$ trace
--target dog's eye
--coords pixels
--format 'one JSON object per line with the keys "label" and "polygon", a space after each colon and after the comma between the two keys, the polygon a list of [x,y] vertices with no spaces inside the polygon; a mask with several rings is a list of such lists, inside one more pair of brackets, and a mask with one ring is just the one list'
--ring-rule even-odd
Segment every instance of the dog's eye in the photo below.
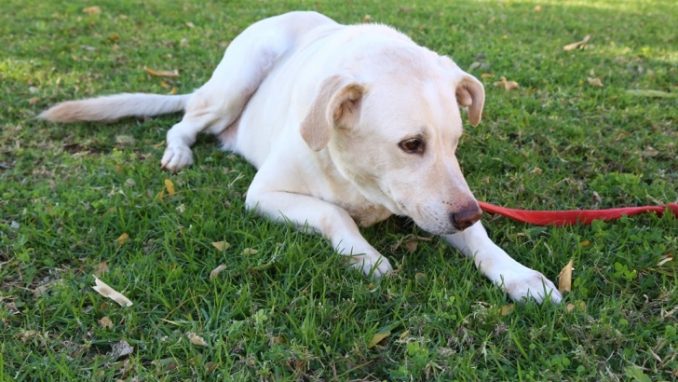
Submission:
{"label": "dog's eye", "polygon": [[404,140],[399,143],[400,148],[407,153],[414,154],[422,154],[425,149],[425,143],[423,139],[419,137],[414,137],[416,138],[411,138]]}

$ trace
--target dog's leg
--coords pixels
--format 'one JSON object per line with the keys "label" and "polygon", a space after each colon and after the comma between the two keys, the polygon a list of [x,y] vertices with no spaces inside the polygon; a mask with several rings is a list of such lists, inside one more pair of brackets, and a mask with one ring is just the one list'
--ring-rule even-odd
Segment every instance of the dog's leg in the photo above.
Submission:
{"label": "dog's leg", "polygon": [[247,207],[272,219],[283,222],[291,222],[300,227],[304,228],[308,227],[322,234],[325,238],[329,239],[337,252],[342,255],[350,256],[353,266],[362,270],[365,274],[380,277],[392,271],[389,261],[376,250],[362,237],[356,224],[345,210],[333,204],[306,195],[284,192],[254,192],[250,190],[247,197]]}
{"label": "dog's leg", "polygon": [[445,239],[468,257],[473,259],[477,268],[496,285],[506,291],[513,300],[518,301],[527,298],[531,298],[539,302],[549,299],[554,302],[560,302],[562,298],[555,285],[540,273],[522,265],[513,259],[490,239],[481,223],[477,222],[472,226],[458,233],[444,236]]}
{"label": "dog's leg", "polygon": [[163,167],[172,171],[176,171],[192,163],[192,153],[190,147],[196,140],[197,134],[207,129],[211,134],[218,134],[234,122],[242,112],[246,103],[282,55],[294,47],[302,36],[310,30],[320,25],[335,22],[327,17],[314,12],[293,12],[260,21],[250,26],[234,39],[227,49],[209,81],[191,95],[182,121],[174,125],[167,133],[167,147],[161,162]]}

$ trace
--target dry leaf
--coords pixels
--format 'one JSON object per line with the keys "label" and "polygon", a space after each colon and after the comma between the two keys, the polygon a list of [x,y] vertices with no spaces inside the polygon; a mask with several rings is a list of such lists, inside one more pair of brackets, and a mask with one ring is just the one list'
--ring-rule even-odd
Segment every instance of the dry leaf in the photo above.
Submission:
{"label": "dry leaf", "polygon": [[218,276],[222,271],[226,269],[226,266],[223,264],[221,264],[218,266],[210,272],[209,279],[212,280]]}
{"label": "dry leaf", "polygon": [[37,331],[33,330],[25,330],[20,332],[17,336],[18,337],[20,341],[24,343],[36,337],[38,337],[39,338],[43,336]]}
{"label": "dry leaf", "polygon": [[509,81],[505,78],[507,77],[502,76],[499,81],[495,82],[494,85],[497,86],[501,86],[507,91],[513,90],[514,89],[519,88],[519,84],[517,82],[513,81]]}
{"label": "dry leaf", "polygon": [[164,199],[164,190],[162,190],[156,194],[156,195],[154,199],[157,201],[161,201],[161,203]]}
{"label": "dry leaf", "polygon": [[215,247],[217,250],[222,251],[227,249],[230,248],[230,243],[229,243],[225,241],[220,241],[216,242],[213,242],[211,243],[213,247]]}
{"label": "dry leaf", "polygon": [[32,106],[37,104],[40,100],[38,97],[33,97],[28,100],[29,105],[31,105]]}
{"label": "dry leaf", "polygon": [[566,308],[567,312],[571,312],[575,310],[575,309],[579,311],[586,311],[586,305],[583,301],[579,300],[574,303],[567,303]]}
{"label": "dry leaf", "polygon": [[542,6],[540,5],[536,5],[533,10],[534,10],[535,13],[538,13],[542,11]]}
{"label": "dry leaf", "polygon": [[565,45],[563,48],[564,51],[571,51],[578,48],[583,46],[589,41],[591,37],[590,35],[586,35],[583,39],[583,40]]}
{"label": "dry leaf", "polygon": [[117,135],[115,138],[116,143],[122,145],[133,145],[135,142],[135,138],[129,135]]}
{"label": "dry leaf", "polygon": [[98,320],[98,322],[100,325],[102,327],[106,329],[112,329],[113,327],[113,323],[109,317],[107,316],[105,316]]}
{"label": "dry leaf", "polygon": [[95,276],[95,286],[92,287],[96,292],[103,296],[111,299],[123,307],[129,307],[134,304],[126,297],[112,288]]}
{"label": "dry leaf", "polygon": [[116,239],[116,243],[120,246],[124,245],[129,239],[129,237],[128,233],[123,233]]}
{"label": "dry leaf", "polygon": [[172,183],[171,179],[165,179],[164,181],[165,189],[166,189],[169,196],[173,196],[175,194],[175,190],[173,182]]}
{"label": "dry leaf", "polygon": [[252,255],[254,255],[258,253],[258,250],[257,250],[253,248],[245,248],[242,253],[247,256]]}
{"label": "dry leaf", "polygon": [[678,97],[678,93],[672,93],[658,90],[654,90],[646,89],[647,90],[639,89],[630,89],[625,91],[626,93],[634,96],[646,97],[667,98],[673,98]]}
{"label": "dry leaf", "polygon": [[601,79],[597,77],[587,77],[587,81],[589,84],[590,85],[596,87],[603,87],[603,84]]}
{"label": "dry leaf", "polygon": [[161,70],[157,70],[146,67],[144,69],[146,73],[147,73],[152,76],[159,77],[165,77],[174,78],[179,76],[179,73],[177,69],[175,69],[171,71]]}
{"label": "dry leaf", "polygon": [[369,342],[368,344],[368,348],[372,348],[389,336],[391,335],[391,331],[390,330],[387,330],[376,333]]}
{"label": "dry leaf", "polygon": [[117,343],[113,344],[111,352],[107,354],[116,360],[122,357],[126,356],[130,354],[135,350],[126,341],[122,340]]}
{"label": "dry leaf", "polygon": [[190,28],[192,29],[196,27],[195,26],[192,22],[188,21],[190,22],[186,22],[185,25]]}
{"label": "dry leaf", "polygon": [[365,23],[369,23],[373,20],[372,19],[371,15],[367,14],[365,15],[364,16],[362,22]]}
{"label": "dry leaf", "polygon": [[409,253],[413,253],[417,250],[418,244],[419,243],[415,240],[408,240],[405,244],[405,246],[407,250]]}
{"label": "dry leaf", "polygon": [[514,311],[515,307],[515,305],[513,304],[508,304],[503,306],[502,306],[500,310],[500,314],[503,316],[506,316],[510,314]]}
{"label": "dry leaf", "polygon": [[559,280],[558,289],[561,293],[570,292],[571,290],[572,277],[573,265],[573,259],[571,259],[562,269],[559,275]]}
{"label": "dry leaf", "polygon": [[657,263],[657,266],[661,266],[673,260],[673,258],[670,254],[665,256]]}
{"label": "dry leaf", "polygon": [[82,12],[86,14],[91,15],[100,14],[101,12],[101,8],[98,6],[90,6],[82,9]]}
{"label": "dry leaf", "polygon": [[208,345],[204,339],[196,334],[192,332],[187,332],[187,336],[191,344],[198,346],[208,346]]}

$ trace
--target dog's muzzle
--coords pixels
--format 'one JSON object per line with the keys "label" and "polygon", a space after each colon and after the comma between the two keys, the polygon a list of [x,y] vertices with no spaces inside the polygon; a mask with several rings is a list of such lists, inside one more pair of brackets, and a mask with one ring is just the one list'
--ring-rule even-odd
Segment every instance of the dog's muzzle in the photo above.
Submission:
{"label": "dog's muzzle", "polygon": [[461,231],[469,227],[481,219],[482,211],[476,202],[472,204],[468,205],[457,211],[449,214],[449,218],[453,225],[457,230]]}

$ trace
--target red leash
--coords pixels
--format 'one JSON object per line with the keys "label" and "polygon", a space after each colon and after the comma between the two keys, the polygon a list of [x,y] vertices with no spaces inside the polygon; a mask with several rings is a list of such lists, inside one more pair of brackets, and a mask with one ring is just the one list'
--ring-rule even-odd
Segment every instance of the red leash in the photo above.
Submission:
{"label": "red leash", "polygon": [[484,212],[501,215],[517,221],[535,225],[546,226],[544,225],[563,226],[578,224],[589,224],[594,220],[613,220],[621,218],[623,216],[629,216],[649,212],[653,212],[660,216],[667,210],[671,211],[674,216],[678,217],[678,204],[674,203],[670,203],[662,206],[647,206],[616,208],[597,210],[561,210],[555,211],[533,210],[526,210],[507,208],[479,201],[479,205]]}

